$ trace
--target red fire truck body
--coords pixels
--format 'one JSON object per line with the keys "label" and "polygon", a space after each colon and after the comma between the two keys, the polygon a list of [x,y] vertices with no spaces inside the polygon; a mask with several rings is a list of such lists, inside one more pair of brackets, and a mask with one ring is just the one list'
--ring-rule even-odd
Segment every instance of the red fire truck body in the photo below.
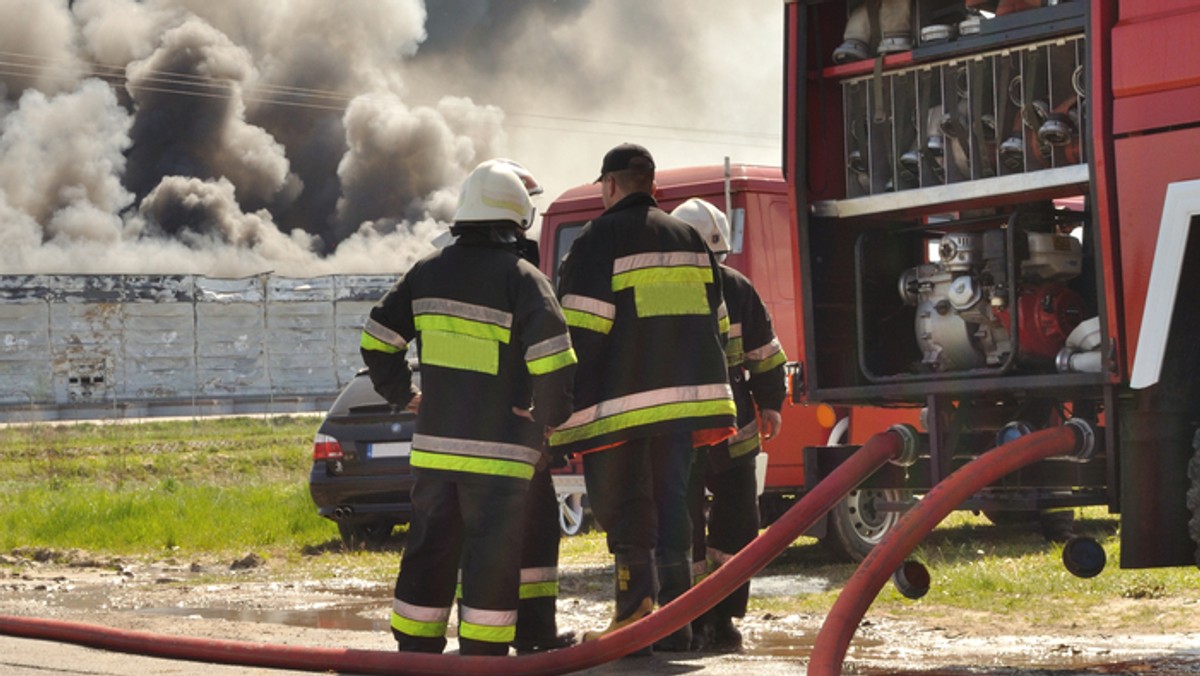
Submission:
{"label": "red fire truck body", "polygon": [[[887,468],[868,480],[867,486],[923,492],[970,459],[1024,433],[1080,416],[1098,425],[1097,449],[1089,460],[1047,460],[1023,469],[963,505],[993,513],[1104,504],[1121,515],[1122,567],[1195,565],[1200,537],[1200,352],[1197,315],[1186,298],[1200,289],[1200,235],[1192,235],[1200,206],[1200,64],[1192,38],[1200,29],[1200,3],[1194,0],[1041,2],[1044,7],[979,16],[948,0],[914,0],[902,8],[891,0],[881,4],[911,13],[911,49],[859,60],[835,64],[833,55],[859,3],[811,0],[785,3],[785,163],[797,240],[799,347],[788,356],[803,363],[802,399],[842,406],[921,406],[925,453],[911,469]],[[805,458],[809,484],[825,475],[853,450],[813,447]]]}

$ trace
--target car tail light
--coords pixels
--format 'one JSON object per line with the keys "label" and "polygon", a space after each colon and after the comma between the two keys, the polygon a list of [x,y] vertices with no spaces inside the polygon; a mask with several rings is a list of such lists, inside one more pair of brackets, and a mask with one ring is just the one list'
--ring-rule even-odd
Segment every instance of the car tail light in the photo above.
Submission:
{"label": "car tail light", "polygon": [[314,460],[338,460],[343,459],[344,453],[339,441],[333,437],[325,434],[318,433],[314,438],[313,457]]}

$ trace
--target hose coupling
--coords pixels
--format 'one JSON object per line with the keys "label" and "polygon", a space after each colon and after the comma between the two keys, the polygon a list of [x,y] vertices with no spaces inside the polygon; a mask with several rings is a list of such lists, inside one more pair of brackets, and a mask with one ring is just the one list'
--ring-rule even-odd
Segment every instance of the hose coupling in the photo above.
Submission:
{"label": "hose coupling", "polygon": [[889,459],[890,463],[902,467],[912,466],[917,460],[920,449],[920,435],[913,426],[906,424],[895,424],[887,429],[897,434],[901,440],[901,447],[899,453],[894,457]]}
{"label": "hose coupling", "polygon": [[1067,458],[1073,462],[1083,463],[1088,462],[1093,458],[1096,448],[1096,432],[1095,425],[1090,421],[1080,418],[1072,418],[1064,424],[1075,429],[1077,436],[1076,451]]}

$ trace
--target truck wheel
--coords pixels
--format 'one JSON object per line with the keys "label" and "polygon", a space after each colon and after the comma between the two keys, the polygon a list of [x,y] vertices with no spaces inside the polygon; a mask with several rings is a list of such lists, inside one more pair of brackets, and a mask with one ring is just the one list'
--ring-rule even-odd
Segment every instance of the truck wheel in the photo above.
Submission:
{"label": "truck wheel", "polygon": [[346,547],[353,550],[361,549],[374,550],[383,548],[389,540],[394,526],[391,522],[377,521],[378,522],[338,523],[339,532]]}
{"label": "truck wheel", "polygon": [[590,518],[585,509],[584,500],[584,494],[574,493],[557,493],[559,512],[559,524],[563,535],[572,536],[585,532],[589,529]]}
{"label": "truck wheel", "polygon": [[1192,515],[1188,523],[1188,530],[1190,538],[1196,546],[1195,557],[1196,566],[1200,567],[1200,430],[1196,431],[1193,440],[1193,447],[1194,453],[1188,464],[1188,475],[1190,482],[1186,500],[1189,509]]}
{"label": "truck wheel", "polygon": [[841,561],[860,562],[898,522],[901,512],[880,511],[875,508],[876,499],[895,503],[905,498],[903,491],[862,489],[852,491],[830,511],[826,536],[820,540],[827,552],[834,558]]}

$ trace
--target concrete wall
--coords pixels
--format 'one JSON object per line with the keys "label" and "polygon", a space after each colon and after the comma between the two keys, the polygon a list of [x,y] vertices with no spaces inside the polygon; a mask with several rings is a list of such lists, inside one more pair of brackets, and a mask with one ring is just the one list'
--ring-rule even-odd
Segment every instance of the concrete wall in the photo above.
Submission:
{"label": "concrete wall", "polygon": [[263,275],[240,279],[221,279],[192,275],[0,275],[0,420],[72,418],[263,411],[321,410],[362,365],[358,350],[359,332],[369,308],[395,283],[395,275],[344,275],[309,278],[291,278]]}

